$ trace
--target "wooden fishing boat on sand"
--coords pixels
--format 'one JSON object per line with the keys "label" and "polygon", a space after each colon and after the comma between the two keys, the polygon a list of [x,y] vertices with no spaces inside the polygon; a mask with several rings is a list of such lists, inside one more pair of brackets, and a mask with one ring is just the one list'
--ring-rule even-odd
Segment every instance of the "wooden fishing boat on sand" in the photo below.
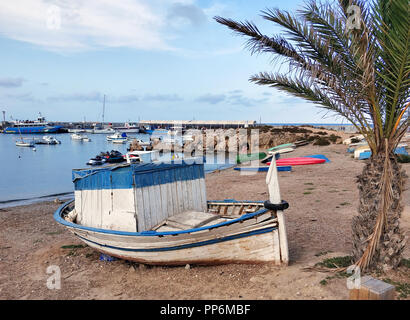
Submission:
{"label": "wooden fishing boat on sand", "polygon": [[203,163],[189,163],[185,161],[177,162],[115,165],[97,169],[73,170],[73,179],[75,187],[75,199],[64,204],[55,212],[54,217],[57,222],[65,226],[75,235],[91,247],[105,254],[140,263],[156,265],[211,264],[236,263],[270,263],[281,265],[289,263],[284,211],[289,205],[281,200],[275,162],[272,163],[267,175],[267,181],[270,197],[268,201],[239,201],[233,200],[207,201]]}

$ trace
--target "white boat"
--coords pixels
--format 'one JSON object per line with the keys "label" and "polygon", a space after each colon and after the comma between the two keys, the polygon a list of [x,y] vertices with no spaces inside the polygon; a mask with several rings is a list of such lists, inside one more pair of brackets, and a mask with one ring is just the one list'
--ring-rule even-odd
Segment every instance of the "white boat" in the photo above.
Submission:
{"label": "white boat", "polygon": [[51,136],[45,136],[41,139],[36,141],[35,143],[38,144],[43,144],[52,145],[61,144],[61,141],[60,141],[55,138]]}
{"label": "white boat", "polygon": [[23,147],[34,147],[34,142],[32,141],[26,142],[23,140],[19,140],[21,141],[16,141],[16,146]]}
{"label": "white boat", "polygon": [[143,141],[140,139],[136,139],[139,145],[143,147],[146,147],[151,145],[153,143],[150,141]]}
{"label": "white boat", "polygon": [[75,190],[75,199],[64,204],[54,213],[54,219],[66,227],[83,242],[100,252],[119,258],[140,263],[156,265],[213,264],[234,263],[268,263],[278,265],[288,265],[288,250],[284,212],[288,205],[280,196],[275,161],[272,161],[266,180],[270,196],[268,201],[237,201],[233,200],[207,201],[203,164],[182,161],[177,163],[149,163],[120,165],[95,169],[73,170]]}
{"label": "white boat", "polygon": [[123,139],[115,139],[111,140],[112,143],[117,144],[123,144],[127,143],[128,140],[125,138]]}
{"label": "white boat", "polygon": [[131,163],[142,162],[146,163],[156,161],[158,161],[160,156],[159,155],[159,150],[154,150],[150,151],[132,151],[125,154],[124,157],[127,161],[127,163]]}
{"label": "white boat", "polygon": [[87,131],[84,129],[68,129],[68,133],[84,133]]}
{"label": "white boat", "polygon": [[293,151],[297,148],[291,147],[287,148],[278,149],[274,151],[269,151],[268,153],[271,155],[278,153],[282,154],[283,153],[288,153]]}
{"label": "white boat", "polygon": [[343,140],[343,144],[347,145],[352,144],[352,140],[364,141],[362,140],[364,140],[364,136],[363,135],[360,135],[356,136]]}
{"label": "white boat", "polygon": [[93,134],[107,134],[114,133],[117,132],[113,129],[111,128],[99,129],[95,129],[95,127],[92,131]]}
{"label": "white boat", "polygon": [[119,141],[125,141],[125,143],[128,139],[126,133],[115,132],[114,134],[106,137],[107,141],[111,141],[113,142],[114,140]]}
{"label": "white boat", "polygon": [[366,152],[367,152],[371,151],[370,147],[367,145],[362,145],[364,146],[359,146],[355,148],[354,153],[354,157],[355,159],[359,159],[361,153]]}
{"label": "white boat", "polygon": [[92,140],[87,136],[82,134],[80,134],[75,133],[71,135],[71,138],[74,140],[80,141],[84,141],[88,142]]}
{"label": "white boat", "polygon": [[140,131],[139,126],[135,124],[125,123],[123,127],[116,127],[114,128],[116,131],[130,133],[139,133]]}
{"label": "white boat", "polygon": [[80,134],[76,133],[75,133],[71,135],[71,139],[74,140],[83,140],[83,138],[84,136]]}

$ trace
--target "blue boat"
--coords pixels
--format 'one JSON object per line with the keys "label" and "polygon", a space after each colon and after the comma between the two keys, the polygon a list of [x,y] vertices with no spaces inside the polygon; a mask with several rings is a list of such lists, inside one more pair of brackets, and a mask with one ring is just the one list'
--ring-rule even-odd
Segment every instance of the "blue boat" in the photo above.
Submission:
{"label": "blue boat", "polygon": [[[235,167],[234,170],[241,171],[246,171],[263,172],[268,172],[269,168],[269,166],[262,167],[258,167],[254,166],[256,167]],[[277,166],[277,171],[282,171],[280,172],[287,171],[291,171],[291,166]]]}
{"label": "blue boat", "polygon": [[[372,151],[366,151],[359,154],[359,160],[365,160],[370,158],[372,153],[370,152]],[[401,154],[404,155],[408,155],[408,153],[405,147],[399,147],[395,149],[395,154],[397,155]]]}
{"label": "blue boat", "polygon": [[20,121],[18,120],[14,121],[13,125],[4,129],[4,133],[9,134],[35,134],[54,133],[58,132],[63,126],[58,126],[52,125],[48,122],[40,115],[37,120],[31,121],[28,120],[24,121]]}

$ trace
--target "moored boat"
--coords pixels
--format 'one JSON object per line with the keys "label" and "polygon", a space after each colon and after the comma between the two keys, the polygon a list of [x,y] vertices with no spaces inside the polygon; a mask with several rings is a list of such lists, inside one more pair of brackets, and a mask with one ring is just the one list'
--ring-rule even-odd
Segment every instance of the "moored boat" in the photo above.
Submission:
{"label": "moored boat", "polygon": [[112,135],[110,135],[106,137],[107,141],[111,141],[112,142],[116,141],[122,143],[127,141],[127,134],[125,132],[121,133],[120,132],[116,132]]}
{"label": "moored boat", "polygon": [[34,142],[32,141],[25,141],[22,139],[18,141],[16,141],[16,146],[23,147],[34,147]]}
{"label": "moored boat", "polygon": [[106,161],[108,163],[120,163],[126,161],[123,156],[122,153],[116,150],[112,150],[111,152],[107,153],[106,157],[105,155]]}
{"label": "moored boat", "polygon": [[12,126],[7,127],[4,129],[4,133],[9,134],[33,134],[50,133],[54,133],[59,131],[63,126],[52,125],[49,121],[48,123],[45,118],[40,113],[38,119],[31,121],[27,120],[23,121],[17,120],[13,121]]}
{"label": "moored boat", "polygon": [[149,162],[158,161],[159,159],[159,150],[145,151],[146,150],[142,151],[132,151],[128,152],[124,155],[123,156],[125,160],[126,158],[127,163]]}
{"label": "moored boat", "polygon": [[75,133],[71,134],[71,139],[74,140],[83,140],[84,136],[84,135],[78,133]]}
{"label": "moored boat", "polygon": [[123,139],[115,139],[111,140],[112,143],[117,144],[123,144],[127,143],[128,140],[125,138]]}
{"label": "moored boat", "polygon": [[36,141],[35,144],[39,144],[52,145],[61,144],[61,141],[60,141],[55,138],[51,136],[43,136],[42,139]]}

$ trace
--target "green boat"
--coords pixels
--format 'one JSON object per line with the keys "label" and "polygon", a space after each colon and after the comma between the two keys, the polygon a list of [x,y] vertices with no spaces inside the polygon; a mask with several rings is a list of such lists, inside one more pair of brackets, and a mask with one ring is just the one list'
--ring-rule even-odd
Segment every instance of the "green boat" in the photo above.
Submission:
{"label": "green boat", "polygon": [[259,152],[261,153],[245,154],[239,154],[237,157],[237,163],[241,163],[254,160],[259,160],[263,159],[268,155],[264,152]]}
{"label": "green boat", "polygon": [[267,149],[269,151],[279,150],[280,149],[292,147],[295,148],[296,146],[296,145],[292,143],[287,143],[289,144],[284,144],[280,145]]}

